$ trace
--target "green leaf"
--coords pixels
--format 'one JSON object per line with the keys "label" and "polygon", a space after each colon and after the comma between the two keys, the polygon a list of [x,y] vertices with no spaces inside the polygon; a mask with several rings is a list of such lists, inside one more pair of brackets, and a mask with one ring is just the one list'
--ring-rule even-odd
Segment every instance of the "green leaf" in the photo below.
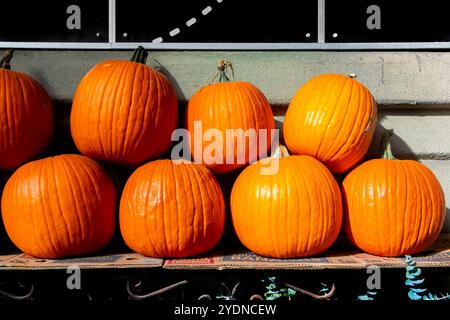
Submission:
{"label": "green leaf", "polygon": [[267,286],[266,287],[267,290],[272,290],[276,288],[276,285],[275,284],[271,284]]}
{"label": "green leaf", "polygon": [[288,294],[291,296],[297,295],[295,294],[298,292],[290,288],[288,288]]}
{"label": "green leaf", "polygon": [[421,284],[426,280],[422,278],[422,279],[413,280],[409,279],[406,280],[405,283],[406,286],[413,286],[413,287],[417,285]]}
{"label": "green leaf", "polygon": [[411,288],[410,291],[417,293],[422,293],[428,291],[427,289],[419,288]]}
{"label": "green leaf", "polygon": [[358,300],[363,301],[370,301],[374,300],[374,298],[367,295],[361,295],[357,297]]}
{"label": "green leaf", "polygon": [[414,279],[421,275],[422,272],[420,268],[416,269],[418,270],[412,272],[408,272],[406,273],[406,277],[409,279]]}
{"label": "green leaf", "polygon": [[284,297],[286,297],[290,298],[290,297],[295,295],[296,293],[296,291],[290,288],[283,288],[283,289],[279,291],[282,292]]}
{"label": "green leaf", "polygon": [[422,298],[422,296],[417,294],[418,293],[412,292],[414,291],[409,291],[408,294],[408,296],[410,299],[415,301],[423,299]]}
{"label": "green leaf", "polygon": [[416,270],[417,268],[418,267],[414,266],[407,265],[406,268],[407,272],[410,272]]}

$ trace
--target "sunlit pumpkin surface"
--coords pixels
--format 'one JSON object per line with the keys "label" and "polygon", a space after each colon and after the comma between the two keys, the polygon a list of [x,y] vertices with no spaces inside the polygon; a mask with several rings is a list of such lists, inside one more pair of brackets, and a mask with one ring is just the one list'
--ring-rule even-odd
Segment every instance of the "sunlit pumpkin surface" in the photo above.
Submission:
{"label": "sunlit pumpkin surface", "polygon": [[103,170],[94,160],[78,155],[62,155],[31,162],[19,168],[8,181],[3,192],[1,206],[4,225],[9,237],[16,246],[26,253],[39,258],[55,258],[84,255],[96,252],[106,246],[112,238],[115,229],[116,205],[116,192],[113,183]]}
{"label": "sunlit pumpkin surface", "polygon": [[400,256],[418,253],[430,247],[437,238],[443,226],[445,214],[445,203],[443,191],[439,183],[431,171],[419,162],[410,160],[398,160],[376,159],[367,162],[354,169],[345,179],[343,185],[343,193],[346,210],[345,219],[345,230],[350,240],[359,248],[369,253],[382,256]]}
{"label": "sunlit pumpkin surface", "polygon": [[292,258],[316,255],[328,249],[336,239],[341,227],[342,219],[342,207],[340,190],[336,181],[327,168],[318,161],[308,156],[290,156],[286,158],[269,160],[274,161],[279,160],[279,171],[273,175],[261,175],[261,168],[266,165],[258,162],[247,167],[238,178],[233,188],[231,198],[231,205],[233,224],[238,237],[247,248],[260,255],[278,258]]}
{"label": "sunlit pumpkin surface", "polygon": [[[191,153],[195,161],[204,163],[209,169],[216,173],[222,173],[231,171],[244,166],[248,163],[255,160],[262,154],[266,157],[272,141],[271,130],[275,128],[273,114],[270,105],[263,93],[253,85],[247,82],[237,81],[228,81],[211,84],[198,91],[191,99],[187,108],[187,128],[191,135]],[[224,139],[220,145],[222,151],[216,156],[221,160],[210,163],[204,157],[205,153],[195,151],[193,139],[195,121],[201,121],[203,132],[209,129],[218,129]],[[245,148],[241,150],[238,146],[237,140],[233,138],[231,147],[227,147],[226,136],[226,129],[241,129],[245,132],[249,129],[256,129],[255,139],[251,142],[247,135],[245,139]],[[264,135],[266,143],[264,148],[257,148],[260,134]],[[211,145],[211,141],[201,141],[203,152]],[[227,157],[231,153],[232,164],[227,163]],[[257,150],[252,154],[248,151],[253,149]],[[259,132],[260,129],[266,129],[266,132]],[[242,163],[237,159],[244,158]],[[244,152],[244,156],[238,156]],[[212,156],[216,157],[215,151]]]}
{"label": "sunlit pumpkin surface", "polygon": [[80,152],[92,158],[117,163],[129,165],[138,164],[146,160],[159,156],[168,150],[171,144],[171,135],[177,124],[177,98],[174,90],[165,76],[142,63],[127,61],[106,61],[97,65],[85,75],[78,87],[73,102],[71,117],[71,128],[73,139]]}
{"label": "sunlit pumpkin surface", "polygon": [[120,207],[120,226],[123,237],[127,245],[136,252],[152,257],[185,257],[197,255],[208,251],[217,245],[222,235],[225,221],[225,211],[223,195],[218,183],[210,171],[200,164],[176,164],[169,160],[157,160],[141,167],[134,172],[126,184],[122,197]]}
{"label": "sunlit pumpkin surface", "polygon": [[283,132],[286,144],[289,149],[293,154],[310,155],[321,161],[334,173],[342,173],[355,166],[365,156],[372,140],[377,120],[377,109],[375,100],[367,88],[354,79],[342,75],[326,74],[314,78],[302,86],[293,98],[286,114],[283,126]]}

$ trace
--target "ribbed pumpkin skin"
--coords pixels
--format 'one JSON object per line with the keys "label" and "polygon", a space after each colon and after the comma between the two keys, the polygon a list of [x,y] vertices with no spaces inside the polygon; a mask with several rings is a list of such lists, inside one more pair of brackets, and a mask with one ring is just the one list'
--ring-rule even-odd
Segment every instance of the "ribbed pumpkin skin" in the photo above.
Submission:
{"label": "ribbed pumpkin skin", "polygon": [[284,120],[283,131],[285,142],[290,151],[295,154],[312,156],[324,163],[332,172],[337,173],[345,172],[357,164],[366,154],[374,134],[377,120],[377,108],[375,100],[367,88],[357,81],[343,75],[326,74],[314,78],[301,87],[291,102]]}
{"label": "ribbed pumpkin skin", "polygon": [[97,65],[85,75],[78,87],[73,101],[71,117],[71,132],[76,145],[82,154],[95,159],[127,165],[134,165],[158,156],[167,151],[171,144],[171,135],[177,124],[177,98],[174,90],[164,75],[141,63],[126,61],[106,61]]}
{"label": "ribbed pumpkin skin", "polygon": [[4,69],[0,69],[0,169],[14,169],[43,151],[50,141],[53,133],[54,124],[52,103],[50,98],[45,90],[41,85],[26,74]]}
{"label": "ribbed pumpkin skin", "polygon": [[236,181],[231,194],[231,206],[233,225],[240,240],[247,248],[260,255],[277,258],[292,258],[316,255],[328,249],[336,239],[340,230],[342,222],[342,204],[339,186],[327,168],[318,161],[308,156],[292,156],[280,159],[278,173],[274,175],[260,175],[261,163],[252,164],[243,171]]}
{"label": "ribbed pumpkin skin", "polygon": [[410,160],[397,160],[377,159],[366,162],[355,169],[343,181],[343,192],[345,208],[345,230],[348,237],[357,247],[371,254],[391,257],[415,254],[429,248],[437,238],[443,226],[445,214],[445,203],[443,191],[438,181],[430,170],[418,162]]}
{"label": "ribbed pumpkin skin", "polygon": [[113,236],[115,225],[116,192],[112,181],[95,161],[79,155],[62,155],[31,162],[19,168],[8,181],[4,190],[1,203],[3,220],[7,233],[14,244],[21,250],[30,255],[41,258],[57,258],[83,255],[95,252],[106,246]]}
{"label": "ribbed pumpkin skin", "polygon": [[136,170],[127,182],[122,196],[120,208],[120,226],[123,237],[127,245],[135,251],[146,256],[165,258],[171,257],[178,258],[197,255],[208,251],[217,245],[223,233],[225,218],[224,199],[220,188],[216,180],[210,171],[201,165],[195,164],[175,164],[170,160],[158,160],[147,164]]}
{"label": "ribbed pumpkin skin", "polygon": [[[269,150],[272,142],[271,135],[271,129],[275,129],[273,114],[269,103],[263,93],[253,85],[246,82],[237,81],[235,82],[222,82],[211,84],[202,88],[192,97],[187,107],[187,122],[186,126],[191,135],[190,147],[192,156],[195,161],[202,163],[215,173],[225,173],[243,167],[247,163],[256,159],[250,157],[249,139],[246,136],[245,160],[245,164],[238,164],[237,161],[239,153],[236,140],[234,144],[234,149],[227,151],[226,144],[226,129],[241,129],[245,132],[248,129],[267,129],[267,144],[268,146],[266,150],[258,150],[256,154],[261,155]],[[194,121],[202,121],[202,126],[203,132],[209,129],[217,129],[222,133],[223,139],[223,155],[221,163],[217,163],[209,164],[204,162],[203,154],[195,154],[194,142],[192,144],[192,136],[194,133]],[[226,164],[227,152],[234,152],[234,159],[233,164]],[[203,151],[212,141],[203,141]],[[256,140],[259,141],[259,131]]]}

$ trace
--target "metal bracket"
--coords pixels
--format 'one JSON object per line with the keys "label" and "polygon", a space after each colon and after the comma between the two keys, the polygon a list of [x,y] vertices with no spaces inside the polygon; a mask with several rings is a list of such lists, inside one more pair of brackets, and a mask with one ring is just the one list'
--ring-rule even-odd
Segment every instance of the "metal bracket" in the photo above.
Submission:
{"label": "metal bracket", "polygon": [[144,300],[153,297],[182,286],[188,283],[188,281],[186,280],[181,281],[166,287],[160,289],[149,293],[144,295],[139,295],[132,292],[132,286],[134,289],[139,287],[142,285],[142,281],[138,281],[135,285],[131,286],[131,282],[129,279],[126,286],[128,295],[131,300]]}
{"label": "metal bracket", "polygon": [[[3,296],[18,301],[27,300],[31,298],[34,292],[34,286],[33,284],[29,284],[29,289],[27,293],[23,295],[19,295],[11,293],[7,291],[0,289],[0,296]],[[23,288],[27,288],[27,285],[26,285],[21,282],[17,282],[19,283],[15,283],[18,287]],[[10,284],[11,283],[3,282],[0,285]]]}

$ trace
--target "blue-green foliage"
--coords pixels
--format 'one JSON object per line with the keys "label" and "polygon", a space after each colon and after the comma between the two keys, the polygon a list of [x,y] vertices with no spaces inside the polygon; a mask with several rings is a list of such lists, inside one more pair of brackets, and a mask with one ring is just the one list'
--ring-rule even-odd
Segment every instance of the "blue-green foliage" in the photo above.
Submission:
{"label": "blue-green foliage", "polygon": [[425,280],[422,275],[422,270],[416,266],[416,262],[414,260],[410,255],[405,256],[406,266],[406,278],[405,285],[409,288],[408,293],[408,298],[414,301],[421,300],[441,300],[450,299],[450,295],[448,294],[443,295],[439,296],[429,292],[430,291],[423,286]]}
{"label": "blue-green foliage", "polygon": [[276,277],[270,277],[266,279],[268,280],[261,280],[268,285],[264,288],[268,289],[264,295],[265,299],[268,300],[276,300],[283,297],[289,299],[287,300],[291,300],[291,297],[295,295],[296,291],[290,288],[279,288],[277,283],[276,281]]}
{"label": "blue-green foliage", "polygon": [[375,300],[375,299],[377,295],[378,291],[366,291],[368,292],[364,295],[361,295],[357,296],[357,300],[364,301],[371,301]]}

